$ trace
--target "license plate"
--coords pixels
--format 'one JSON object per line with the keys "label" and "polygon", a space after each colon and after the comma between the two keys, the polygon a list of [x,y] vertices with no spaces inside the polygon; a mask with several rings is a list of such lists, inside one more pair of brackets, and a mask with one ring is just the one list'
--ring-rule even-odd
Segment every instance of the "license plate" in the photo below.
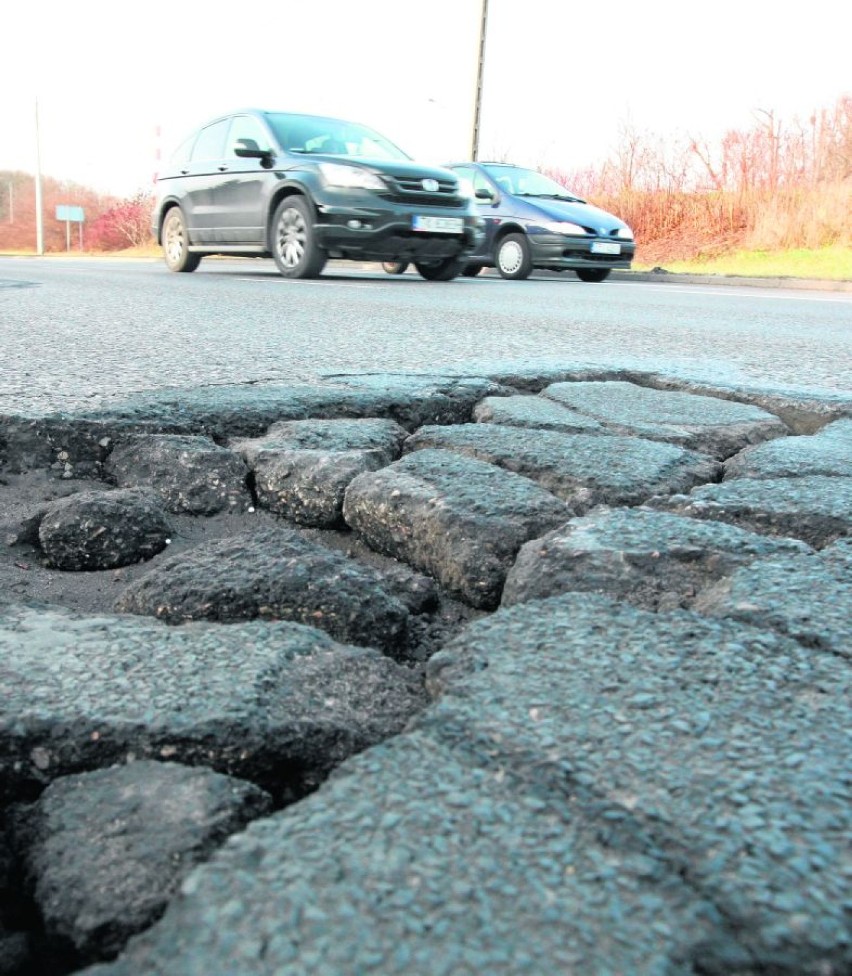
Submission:
{"label": "license plate", "polygon": [[431,216],[416,215],[412,217],[412,227],[415,231],[439,233],[445,233],[458,234],[463,232],[464,226],[463,218]]}
{"label": "license plate", "polygon": [[614,242],[596,241],[591,244],[591,253],[602,254],[617,255],[621,253],[621,245]]}

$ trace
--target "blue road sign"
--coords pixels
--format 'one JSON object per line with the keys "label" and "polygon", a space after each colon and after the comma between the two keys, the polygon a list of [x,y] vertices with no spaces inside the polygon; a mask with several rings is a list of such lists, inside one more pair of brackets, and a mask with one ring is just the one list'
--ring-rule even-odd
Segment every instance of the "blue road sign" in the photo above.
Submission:
{"label": "blue road sign", "polygon": [[56,219],[71,222],[84,222],[84,209],[78,206],[60,205],[56,205]]}

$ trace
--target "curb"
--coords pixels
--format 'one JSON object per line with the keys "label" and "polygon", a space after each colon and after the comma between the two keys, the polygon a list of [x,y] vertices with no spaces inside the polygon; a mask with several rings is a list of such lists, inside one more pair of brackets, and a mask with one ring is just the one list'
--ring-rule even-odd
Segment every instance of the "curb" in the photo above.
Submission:
{"label": "curb", "polygon": [[852,280],[810,279],[786,277],[754,277],[719,275],[701,275],[670,272],[663,270],[649,272],[613,271],[610,279],[625,281],[650,281],[658,283],[720,285],[768,288],[847,292],[852,292]]}
{"label": "curb", "polygon": [[[609,279],[615,281],[635,281],[677,284],[691,284],[758,287],[763,288],[794,289],[821,291],[852,292],[852,280],[809,279],[779,276],[775,277],[753,277],[726,275],[704,275],[670,272],[663,269],[658,271],[613,270]],[[379,264],[367,262],[332,261],[327,265],[342,269],[356,269],[364,271],[374,271],[381,268]],[[540,280],[556,279],[571,275],[570,271],[563,272],[538,269],[532,275]],[[493,269],[484,269],[481,277],[499,277]]]}

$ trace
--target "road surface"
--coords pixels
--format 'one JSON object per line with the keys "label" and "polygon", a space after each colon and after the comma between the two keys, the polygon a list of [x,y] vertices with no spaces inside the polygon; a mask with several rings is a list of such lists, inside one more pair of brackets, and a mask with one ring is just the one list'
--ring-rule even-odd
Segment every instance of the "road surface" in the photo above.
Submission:
{"label": "road surface", "polygon": [[310,381],[330,372],[482,370],[484,365],[499,363],[611,365],[674,370],[707,381],[842,391],[852,390],[852,293],[624,280],[589,285],[567,275],[512,282],[488,276],[445,283],[425,282],[413,273],[399,277],[340,263],[316,281],[282,280],[269,261],[206,260],[195,274],[169,274],[159,260],[0,258],[0,335],[3,349],[0,413],[37,412],[96,405],[128,393],[168,387],[190,388],[214,384]]}

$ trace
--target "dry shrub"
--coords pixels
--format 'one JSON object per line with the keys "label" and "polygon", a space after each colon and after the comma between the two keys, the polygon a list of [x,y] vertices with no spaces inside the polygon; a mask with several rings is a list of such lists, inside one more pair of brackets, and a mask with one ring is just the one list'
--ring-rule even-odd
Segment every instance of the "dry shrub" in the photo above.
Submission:
{"label": "dry shrub", "polygon": [[771,111],[758,112],[751,130],[727,132],[717,146],[697,137],[669,140],[622,125],[619,149],[599,167],[571,173],[551,170],[550,175],[597,205],[620,216],[633,228],[638,246],[637,261],[651,263],[716,255],[732,249],[770,250],[852,244],[852,96],[843,95],[833,108],[813,113],[807,120],[783,121]]}
{"label": "dry shrub", "polygon": [[852,247],[852,181],[846,183],[825,185],[781,192],[761,202],[755,212],[752,228],[745,241],[745,246],[750,249],[763,250],[787,249],[800,247],[815,248],[835,244]]}
{"label": "dry shrub", "polygon": [[666,222],[655,219],[653,212],[639,215],[636,233],[642,259],[659,261],[712,256],[730,250],[784,250],[798,248],[814,249],[836,244],[852,246],[852,183],[817,186],[771,192],[765,191],[742,194],[693,194],[679,210],[680,220],[676,228],[667,228]]}
{"label": "dry shrub", "polygon": [[632,227],[637,241],[637,260],[645,264],[714,256],[735,249],[770,250],[801,248],[817,248],[834,244],[852,246],[852,186],[851,182],[784,189],[773,193],[763,189],[740,193],[716,191],[684,192],[675,193],[626,190],[612,194],[584,193],[589,201],[617,215]]}
{"label": "dry shrub", "polygon": [[637,261],[655,264],[666,261],[691,259],[700,256],[712,256],[741,246],[746,239],[750,226],[749,210],[732,195],[713,192],[699,193],[633,192],[594,198],[595,204],[619,216],[633,228],[637,243]]}

